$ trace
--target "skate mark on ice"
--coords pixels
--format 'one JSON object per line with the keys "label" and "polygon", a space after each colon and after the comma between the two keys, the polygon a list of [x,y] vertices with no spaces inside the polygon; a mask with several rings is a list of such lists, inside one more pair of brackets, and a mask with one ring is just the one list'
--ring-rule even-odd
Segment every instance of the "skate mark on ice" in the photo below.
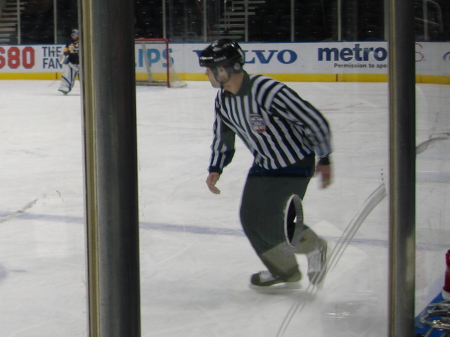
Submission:
{"label": "skate mark on ice", "polygon": [[28,203],[20,209],[16,211],[6,215],[7,216],[0,217],[0,223],[3,223],[8,221],[18,216],[25,214],[26,211],[30,209],[37,203],[39,199],[44,198],[47,196],[44,194],[40,196]]}

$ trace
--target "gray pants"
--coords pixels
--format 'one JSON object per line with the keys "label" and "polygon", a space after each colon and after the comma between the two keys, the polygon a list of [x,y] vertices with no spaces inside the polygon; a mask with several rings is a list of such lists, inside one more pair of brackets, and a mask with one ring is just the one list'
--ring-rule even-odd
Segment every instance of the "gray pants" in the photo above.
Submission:
{"label": "gray pants", "polygon": [[[308,157],[304,161],[286,169],[276,170],[265,170],[255,166],[250,169],[244,189],[241,203],[240,214],[241,223],[244,231],[254,249],[263,262],[274,275],[290,274],[298,268],[293,252],[305,252],[301,250],[290,249],[286,241],[286,221],[288,221],[290,202],[294,194],[303,199],[314,169],[314,157]],[[317,236],[308,228],[308,234],[314,242]],[[303,245],[302,240],[299,245]]]}

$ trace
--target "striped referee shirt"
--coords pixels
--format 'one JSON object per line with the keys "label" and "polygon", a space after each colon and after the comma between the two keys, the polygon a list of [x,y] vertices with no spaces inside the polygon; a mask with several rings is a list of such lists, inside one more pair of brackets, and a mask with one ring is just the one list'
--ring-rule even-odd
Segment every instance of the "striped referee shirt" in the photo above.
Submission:
{"label": "striped referee shirt", "polygon": [[215,102],[215,119],[213,127],[214,137],[211,147],[212,153],[210,161],[209,172],[217,172],[222,173],[224,167],[230,163],[235,153],[235,135],[239,136],[253,155],[256,164],[268,170],[283,168],[294,164],[308,156],[326,157],[331,153],[330,136],[330,129],[327,121],[320,112],[309,103],[300,98],[298,94],[284,84],[271,78],[259,75],[248,75],[245,71],[243,82],[239,91],[236,95],[222,89],[218,92]]}

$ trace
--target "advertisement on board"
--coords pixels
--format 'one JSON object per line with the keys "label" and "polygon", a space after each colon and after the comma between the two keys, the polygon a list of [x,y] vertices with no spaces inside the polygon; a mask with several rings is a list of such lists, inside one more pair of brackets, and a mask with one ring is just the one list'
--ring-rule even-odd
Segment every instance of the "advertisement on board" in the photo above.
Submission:
{"label": "advertisement on board", "polygon": [[[387,74],[389,65],[389,54],[387,42],[321,42],[319,43],[240,43],[245,55],[245,69],[250,73],[281,75],[360,74]],[[19,74],[45,73],[60,73],[62,68],[60,57],[64,45],[18,45],[16,46],[0,46],[0,78],[8,78],[7,74],[17,74],[10,78],[20,78]],[[416,74],[421,75],[444,76],[450,76],[450,43],[442,42],[417,42],[415,46]],[[204,79],[200,76],[205,72],[198,64],[198,54],[209,44],[205,43],[170,43],[170,61],[173,67],[181,78],[187,80]],[[162,43],[147,46],[145,51],[152,66],[162,68],[167,67],[168,56]],[[136,68],[141,68],[145,67],[142,47],[138,42],[135,46]]]}

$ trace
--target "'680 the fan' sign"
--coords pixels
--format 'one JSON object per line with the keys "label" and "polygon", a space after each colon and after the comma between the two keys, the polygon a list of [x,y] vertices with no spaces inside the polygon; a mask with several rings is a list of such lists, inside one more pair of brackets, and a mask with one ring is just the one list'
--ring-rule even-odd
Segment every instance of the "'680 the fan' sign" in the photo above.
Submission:
{"label": "'680 the fan' sign", "polygon": [[18,47],[12,46],[14,47],[8,47],[5,51],[5,47],[0,47],[0,69],[7,67],[11,69],[16,69],[21,66],[26,69],[31,69],[35,64],[35,50],[30,46],[25,47],[21,49]]}

